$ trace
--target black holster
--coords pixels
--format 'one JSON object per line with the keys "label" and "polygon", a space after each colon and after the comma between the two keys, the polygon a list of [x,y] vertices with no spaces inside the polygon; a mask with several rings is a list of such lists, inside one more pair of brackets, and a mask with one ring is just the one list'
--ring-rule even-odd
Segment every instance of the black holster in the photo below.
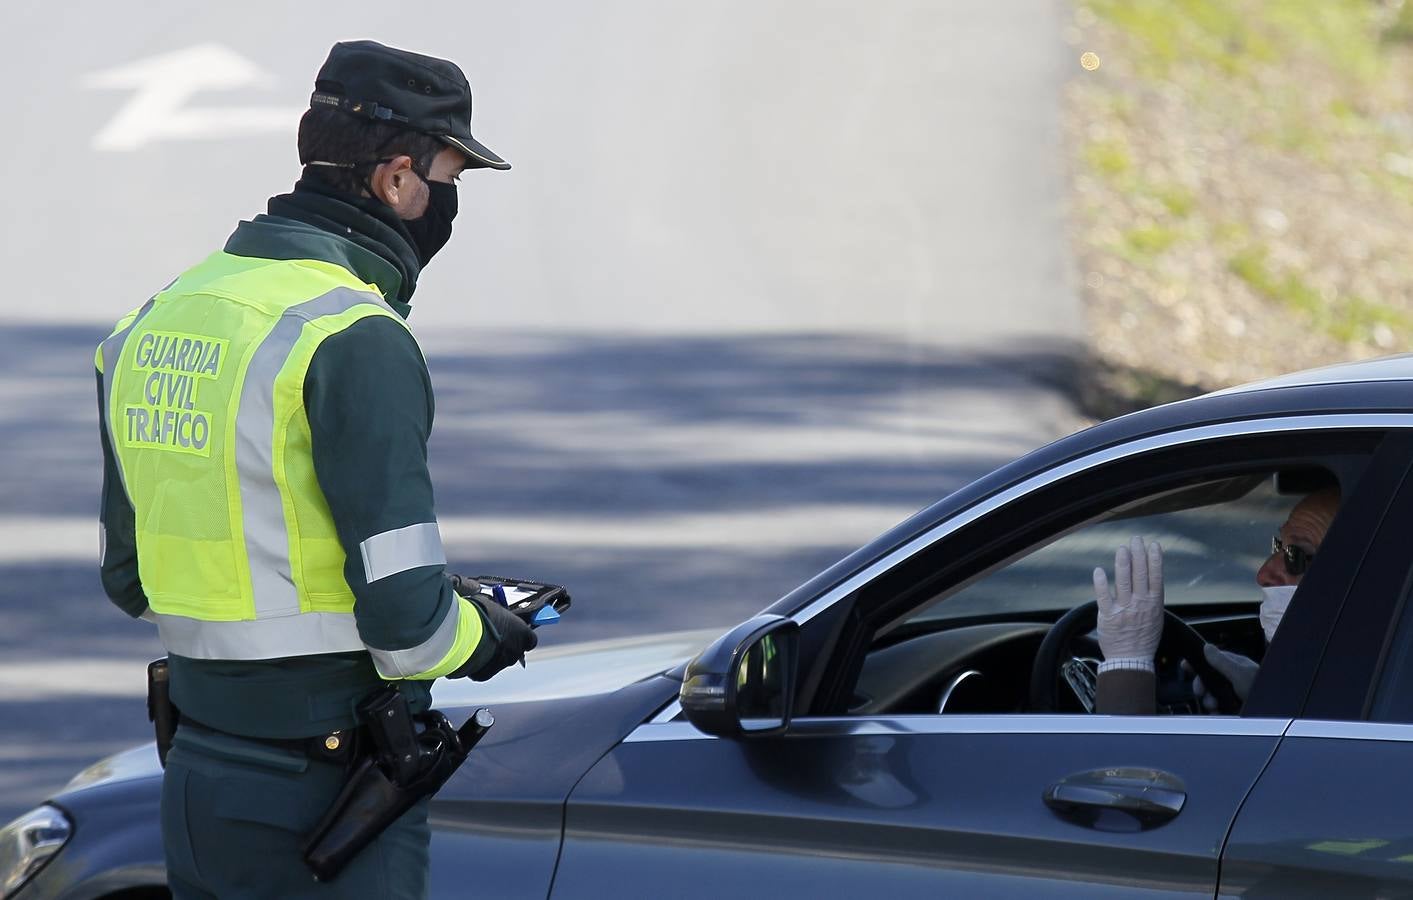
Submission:
{"label": "black holster", "polygon": [[436,793],[460,766],[494,720],[487,709],[479,709],[458,731],[440,711],[432,710],[411,718],[424,727],[415,737],[418,752],[416,765],[408,778],[397,777],[406,770],[404,755],[396,752],[406,747],[400,725],[392,724],[395,733],[389,736],[387,722],[397,723],[397,700],[382,692],[368,699],[380,701],[382,710],[394,709],[393,715],[364,716],[376,752],[358,762],[329,809],[303,843],[303,860],[320,882],[332,881],[347,863],[417,802]]}
{"label": "black holster", "polygon": [[166,657],[150,662],[147,671],[147,707],[149,720],[153,723],[157,753],[161,766],[165,768],[167,756],[171,748],[175,732],[180,720],[180,713],[171,701],[168,661]]}

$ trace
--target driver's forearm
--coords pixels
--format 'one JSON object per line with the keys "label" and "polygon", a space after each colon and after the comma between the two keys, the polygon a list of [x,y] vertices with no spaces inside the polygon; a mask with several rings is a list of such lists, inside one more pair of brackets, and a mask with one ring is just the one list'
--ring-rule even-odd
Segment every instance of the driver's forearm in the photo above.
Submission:
{"label": "driver's forearm", "polygon": [[1096,713],[1112,715],[1153,715],[1156,711],[1156,679],[1153,672],[1135,669],[1123,669],[1103,672],[1098,675],[1096,703]]}

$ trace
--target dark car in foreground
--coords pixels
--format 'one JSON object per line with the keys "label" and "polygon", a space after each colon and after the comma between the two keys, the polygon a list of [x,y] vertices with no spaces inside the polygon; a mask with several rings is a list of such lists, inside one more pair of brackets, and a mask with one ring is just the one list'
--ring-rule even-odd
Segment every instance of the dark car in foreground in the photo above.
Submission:
{"label": "dark car in foreground", "polygon": [[[441,683],[436,700],[458,720],[482,703],[493,706],[497,724],[432,804],[434,897],[884,897],[1409,896],[1413,885],[1413,616],[1404,614],[1413,579],[1413,358],[1398,357],[1304,373],[1125,416],[1060,440],[990,474],[899,525],[724,635],[691,634],[549,649],[529,667],[486,684]],[[11,887],[32,868],[20,898],[161,896],[163,880],[156,811],[160,773],[150,746],[99,763],[0,837],[0,883]],[[1158,715],[1121,717],[1092,715],[1095,657],[1090,572],[1134,533],[1163,542],[1170,619],[1158,657]],[[1318,485],[1339,485],[1341,506],[1269,647],[1261,634],[1255,576],[1289,507]],[[1262,662],[1245,704],[1204,716],[1181,661],[1204,666],[1191,633]]]}

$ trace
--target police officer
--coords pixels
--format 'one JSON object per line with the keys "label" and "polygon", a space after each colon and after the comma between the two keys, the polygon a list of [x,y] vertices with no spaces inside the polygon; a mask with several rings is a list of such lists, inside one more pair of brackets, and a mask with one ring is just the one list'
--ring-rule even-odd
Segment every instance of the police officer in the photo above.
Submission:
{"label": "police officer", "polygon": [[415,713],[429,707],[431,682],[438,677],[488,678],[535,646],[535,633],[503,608],[458,596],[447,573],[426,461],[434,398],[423,356],[405,321],[419,274],[446,242],[457,210],[457,178],[464,169],[510,167],[470,134],[471,92],[462,71],[451,62],[361,41],[335,45],[321,70],[297,138],[304,173],[291,192],[269,200],[268,213],[240,223],[224,246],[123,319],[96,352],[104,461],[102,579],[109,597],[129,615],[155,621],[170,658],[170,694],[182,717],[165,770],[161,817],[169,880],[175,897],[421,897],[426,893],[429,834],[425,799],[394,824],[329,884],[317,884],[300,860],[300,842],[336,796],[350,761],[358,701],[389,682],[397,684]]}

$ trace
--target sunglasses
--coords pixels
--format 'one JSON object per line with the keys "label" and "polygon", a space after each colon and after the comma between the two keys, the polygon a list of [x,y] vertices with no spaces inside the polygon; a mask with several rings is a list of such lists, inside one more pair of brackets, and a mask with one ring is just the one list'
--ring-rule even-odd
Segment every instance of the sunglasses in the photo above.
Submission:
{"label": "sunglasses", "polygon": [[1304,575],[1315,557],[1314,553],[1294,545],[1285,543],[1276,535],[1272,540],[1271,553],[1282,557],[1287,574],[1294,576]]}

